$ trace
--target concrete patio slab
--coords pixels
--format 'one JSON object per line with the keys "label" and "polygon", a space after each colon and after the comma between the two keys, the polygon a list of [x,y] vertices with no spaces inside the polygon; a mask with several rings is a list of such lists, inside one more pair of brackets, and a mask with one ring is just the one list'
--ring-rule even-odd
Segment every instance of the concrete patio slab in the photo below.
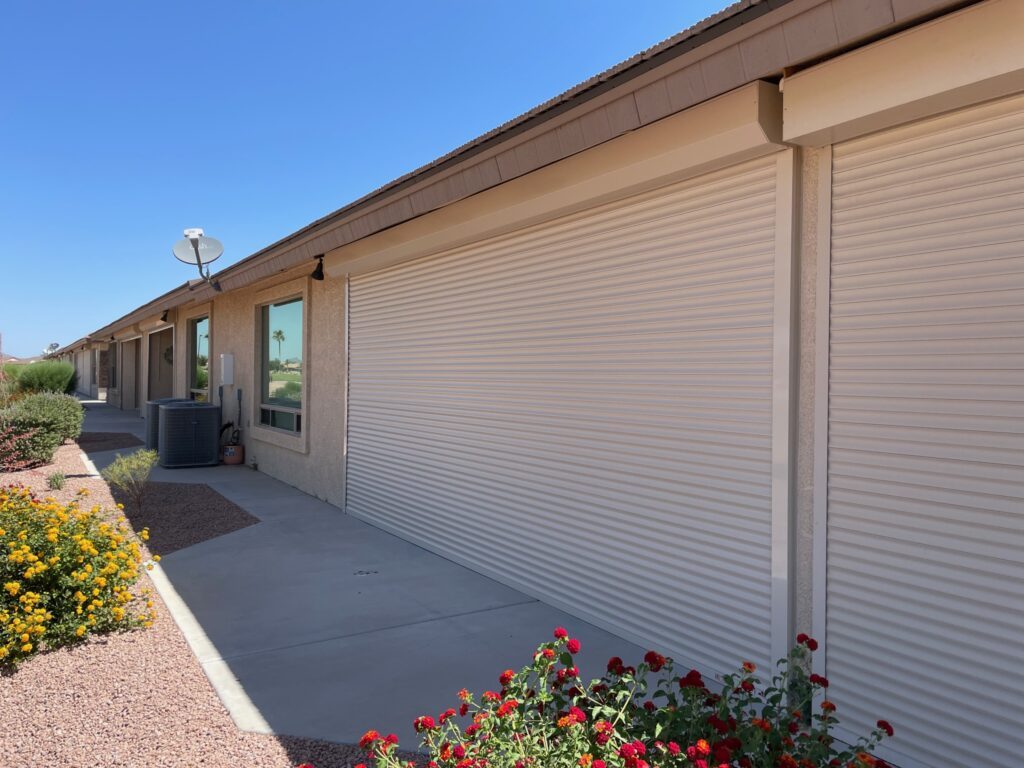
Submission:
{"label": "concrete patio slab", "polygon": [[[554,626],[564,625],[584,643],[579,665],[584,677],[599,675],[609,655],[639,660],[645,650],[522,593],[349,516],[341,510],[248,467],[155,469],[152,478],[164,482],[206,483],[262,522],[166,555],[160,572],[187,609],[179,623],[195,621],[186,632],[203,639],[192,647],[225,704],[243,727],[351,743],[370,727],[397,733],[406,747],[417,746],[411,719],[421,714],[435,714],[454,704],[456,691],[464,686],[478,693],[495,688],[501,670],[527,664],[536,645],[549,639]],[[86,430],[144,432],[144,421],[105,406],[92,405],[86,415]],[[100,469],[114,459],[116,450],[89,455]]]}

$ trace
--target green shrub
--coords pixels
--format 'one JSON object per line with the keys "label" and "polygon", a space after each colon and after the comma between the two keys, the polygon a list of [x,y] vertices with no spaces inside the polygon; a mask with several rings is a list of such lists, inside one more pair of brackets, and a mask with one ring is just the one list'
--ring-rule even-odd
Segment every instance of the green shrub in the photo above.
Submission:
{"label": "green shrub", "polygon": [[65,484],[66,478],[63,472],[57,471],[47,476],[47,485],[50,490],[61,490]]}
{"label": "green shrub", "polygon": [[72,394],[75,390],[77,385],[77,374],[75,368],[68,362],[50,360],[37,362],[27,366],[21,370],[18,379],[19,390],[30,392],[55,392]]}
{"label": "green shrub", "polygon": [[0,412],[0,470],[13,471],[50,463],[56,450],[64,441],[54,422],[49,422],[41,425],[33,415],[21,412],[16,405]]}
{"label": "green shrub", "polygon": [[137,605],[142,601],[131,589],[138,578],[141,553],[137,542],[123,522],[113,524],[102,520],[98,506],[87,512],[79,509],[76,503],[57,505],[38,501],[24,488],[0,488],[0,668],[9,667],[43,649],[51,649],[82,641],[92,634],[128,629],[150,623],[153,615]]}
{"label": "green shrub", "polygon": [[144,494],[151,470],[158,460],[158,452],[151,450],[141,450],[125,456],[117,454],[115,460],[101,472],[102,476],[107,483],[123,492],[132,502],[136,510],[141,512]]}
{"label": "green shrub", "polygon": [[20,373],[29,365],[24,363],[4,363],[2,366],[2,376],[17,383]]}
{"label": "green shrub", "polygon": [[[517,672],[509,668],[497,678],[501,690],[485,691],[479,701],[464,688],[459,694],[460,702],[435,717],[426,714],[413,721],[431,765],[557,768],[697,768],[825,768],[829,766],[885,766],[870,753],[894,729],[882,719],[873,732],[848,745],[832,735],[838,720],[833,703],[824,697],[829,680],[807,672],[816,642],[802,633],[788,658],[779,662],[776,672],[759,672],[754,664],[746,661],[737,673],[726,675],[716,692],[696,669],[677,675],[671,660],[651,650],[636,667],[627,666],[617,656],[609,660],[605,676],[588,684],[581,679],[574,659],[581,645],[562,628],[555,629],[555,641],[540,645],[530,665]],[[379,768],[403,768],[408,764],[397,755],[397,738],[369,730],[359,742]]]}
{"label": "green shrub", "polygon": [[37,427],[52,431],[59,435],[62,441],[69,439],[73,440],[79,438],[84,418],[84,408],[74,396],[52,392],[41,392],[25,396],[15,403],[12,410],[32,420]]}

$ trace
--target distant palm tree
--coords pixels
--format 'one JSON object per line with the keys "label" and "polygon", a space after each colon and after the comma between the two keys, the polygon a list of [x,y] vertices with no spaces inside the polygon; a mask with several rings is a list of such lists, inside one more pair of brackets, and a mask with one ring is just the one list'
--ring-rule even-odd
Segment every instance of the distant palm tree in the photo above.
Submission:
{"label": "distant palm tree", "polygon": [[282,358],[281,357],[281,344],[285,339],[285,335],[282,330],[278,329],[272,333],[272,337],[277,343],[279,348],[279,352],[278,359]]}

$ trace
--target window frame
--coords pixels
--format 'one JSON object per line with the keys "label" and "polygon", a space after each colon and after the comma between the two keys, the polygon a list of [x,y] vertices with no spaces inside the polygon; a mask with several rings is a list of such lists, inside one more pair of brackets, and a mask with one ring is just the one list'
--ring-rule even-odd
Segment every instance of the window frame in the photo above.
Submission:
{"label": "window frame", "polygon": [[[311,306],[308,278],[300,278],[261,291],[253,300],[253,350],[252,383],[255,396],[250,399],[250,433],[256,440],[308,454],[309,438],[309,393]],[[302,303],[302,317],[301,321],[302,341],[301,345],[303,370],[299,409],[263,401],[265,357],[263,309],[268,306],[285,303],[299,299]],[[298,431],[263,423],[263,411],[294,414],[299,426]]]}

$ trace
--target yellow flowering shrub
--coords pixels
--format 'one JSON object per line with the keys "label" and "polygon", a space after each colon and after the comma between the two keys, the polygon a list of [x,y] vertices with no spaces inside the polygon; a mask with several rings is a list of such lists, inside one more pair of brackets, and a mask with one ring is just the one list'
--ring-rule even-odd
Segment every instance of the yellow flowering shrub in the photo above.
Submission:
{"label": "yellow flowering shrub", "polygon": [[48,499],[37,499],[25,488],[0,488],[0,667],[11,666],[39,651],[83,641],[92,634],[129,629],[150,624],[153,615],[140,605],[149,603],[132,589],[138,578],[141,555],[138,543],[123,518],[111,523],[103,517],[97,505],[88,510],[80,509],[76,500],[67,505]]}

